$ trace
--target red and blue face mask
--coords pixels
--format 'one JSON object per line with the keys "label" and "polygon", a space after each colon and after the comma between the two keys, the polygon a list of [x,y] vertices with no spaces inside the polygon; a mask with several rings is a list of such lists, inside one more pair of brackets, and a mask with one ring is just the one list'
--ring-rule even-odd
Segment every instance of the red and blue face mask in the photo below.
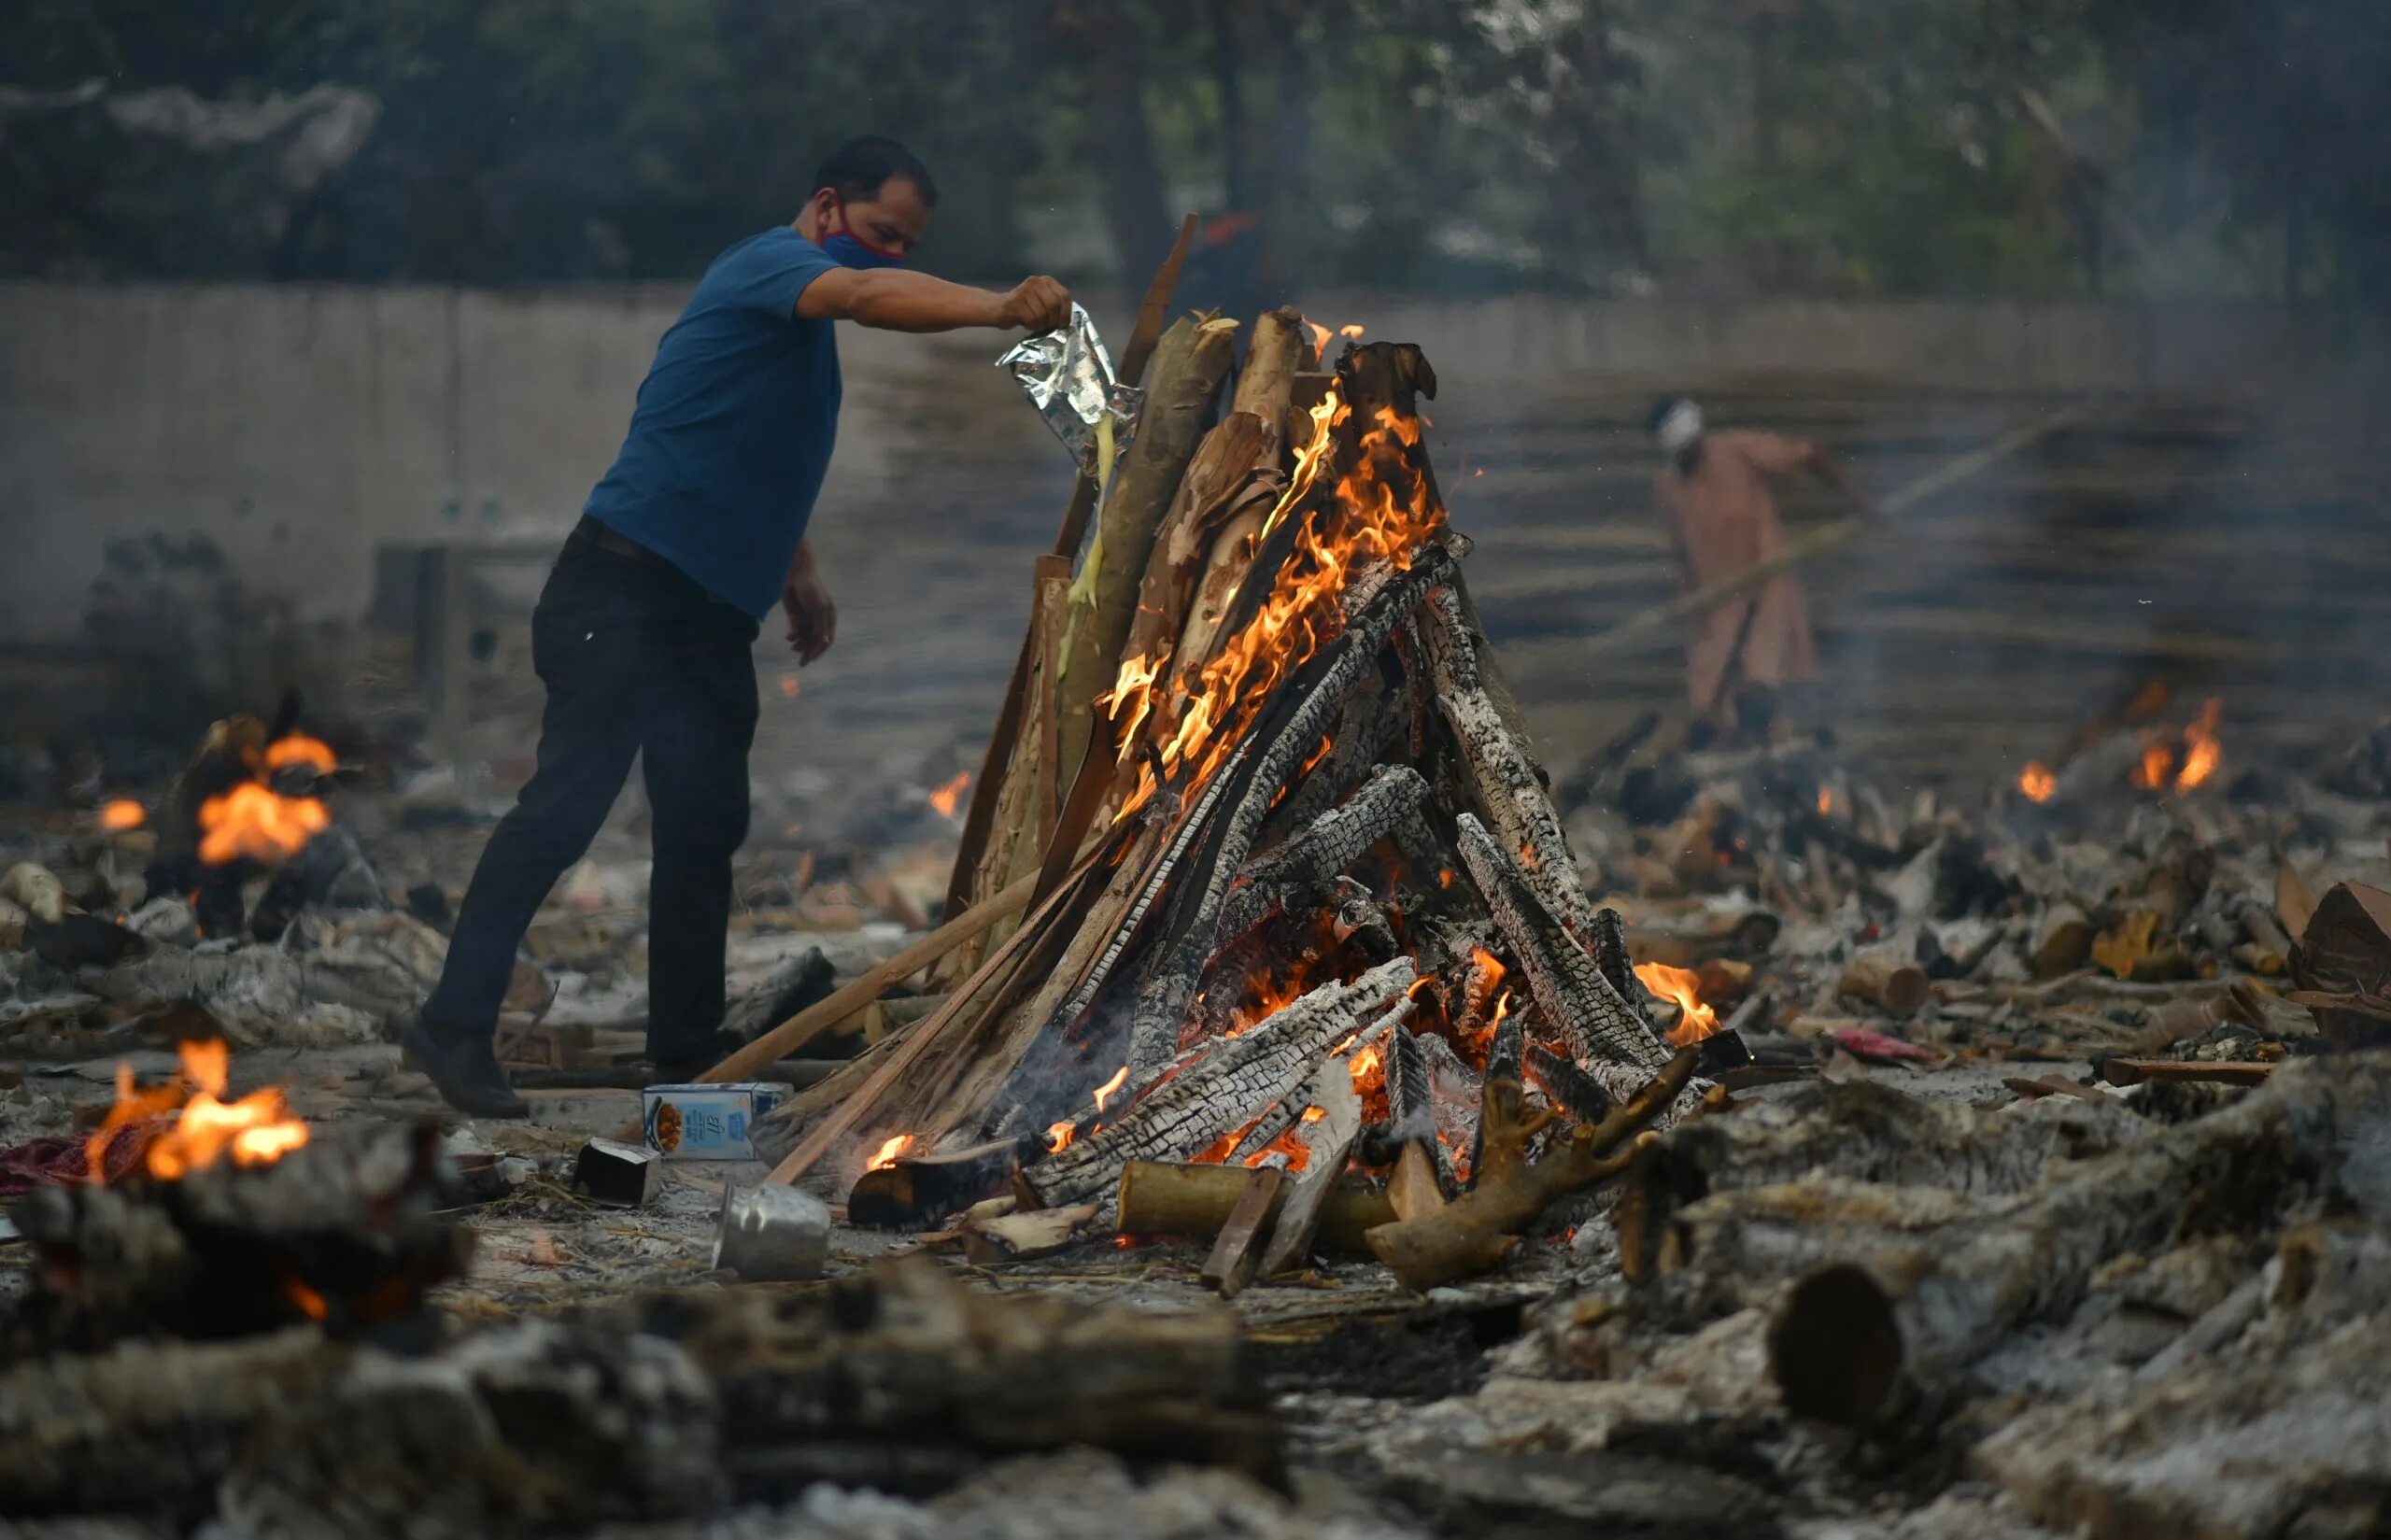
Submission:
{"label": "red and blue face mask", "polygon": [[824,252],[842,265],[853,269],[877,269],[901,266],[905,260],[903,254],[872,246],[854,232],[847,219],[842,199],[839,205],[839,215],[842,228],[840,232],[827,235],[821,243]]}

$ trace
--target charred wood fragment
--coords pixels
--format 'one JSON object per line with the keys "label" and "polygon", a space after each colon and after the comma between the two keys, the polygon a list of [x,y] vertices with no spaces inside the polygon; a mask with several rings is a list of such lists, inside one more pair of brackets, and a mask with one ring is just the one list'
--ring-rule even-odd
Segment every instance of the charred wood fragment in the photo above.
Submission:
{"label": "charred wood fragment", "polygon": [[1293,1093],[1337,1043],[1364,1025],[1369,1014],[1401,993],[1414,976],[1408,958],[1398,958],[1353,981],[1317,988],[1241,1036],[1216,1043],[1198,1062],[1156,1088],[1116,1123],[1025,1170],[1024,1179],[1044,1205],[1054,1206],[1099,1199],[1109,1204],[1121,1169],[1130,1160],[1167,1161],[1185,1159],[1249,1122],[1259,1109]]}
{"label": "charred wood fragment", "polygon": [[1581,1065],[1599,1059],[1657,1072],[1668,1060],[1662,1045],[1647,1024],[1612,987],[1594,959],[1550,911],[1526,880],[1516,858],[1504,850],[1475,817],[1464,812],[1458,821],[1461,855],[1527,978],[1531,993]]}
{"label": "charred wood fragment", "polygon": [[1535,1160],[1528,1156],[1531,1141],[1562,1116],[1552,1109],[1530,1110],[1520,1081],[1489,1079],[1484,1089],[1481,1119],[1484,1134],[1481,1160],[1470,1192],[1443,1209],[1373,1230],[1368,1237],[1373,1250],[1406,1287],[1422,1291],[1492,1269],[1509,1255],[1521,1231],[1557,1199],[1623,1171],[1636,1151],[1617,1152],[1633,1139],[1641,1148],[1646,1125],[1665,1114],[1691,1080],[1696,1050],[1680,1051],[1651,1081],[1598,1124],[1577,1123],[1565,1130]]}

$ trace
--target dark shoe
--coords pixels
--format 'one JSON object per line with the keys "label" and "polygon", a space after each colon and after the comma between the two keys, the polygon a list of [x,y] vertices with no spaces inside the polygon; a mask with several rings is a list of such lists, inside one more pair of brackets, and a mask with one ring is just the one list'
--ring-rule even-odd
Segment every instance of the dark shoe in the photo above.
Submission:
{"label": "dark shoe", "polygon": [[524,1118],[530,1108],[513,1090],[495,1056],[493,1040],[484,1036],[452,1040],[435,1036],[418,1017],[403,1030],[401,1041],[406,1061],[427,1076],[448,1106],[473,1116],[495,1118]]}
{"label": "dark shoe", "polygon": [[690,1042],[676,1042],[660,1050],[651,1044],[648,1056],[654,1067],[658,1084],[680,1084],[693,1081],[746,1045],[747,1039],[729,1028],[717,1027]]}

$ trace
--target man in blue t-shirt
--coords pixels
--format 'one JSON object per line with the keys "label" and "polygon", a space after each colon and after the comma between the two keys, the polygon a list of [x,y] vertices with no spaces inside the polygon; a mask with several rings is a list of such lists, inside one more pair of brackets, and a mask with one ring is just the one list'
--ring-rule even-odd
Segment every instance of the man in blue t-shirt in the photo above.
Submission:
{"label": "man in blue t-shirt", "polygon": [[930,219],[937,190],[922,162],[893,140],[868,136],[840,147],[815,177],[807,205],[791,225],[747,237],[718,257],[658,348],[615,463],[595,487],[547,582],[533,616],[533,664],[547,691],[534,774],[486,847],[460,909],[442,978],[404,1038],[410,1056],[455,1108],[482,1116],[524,1115],[493,1052],[496,1019],[524,932],[553,884],[587,850],[639,756],[653,814],[648,1053],[659,1081],[691,1079],[741,1045],[722,1024],[732,856],[748,829],[747,756],[758,713],[751,650],[763,617],[780,602],[801,666],[818,658],[833,642],[836,614],[803,536],[835,440],[842,389],[833,320],[916,333],[968,328],[1052,330],[1068,321],[1070,296],[1054,278],[1033,276],[1008,292],[983,291],[901,269]]}

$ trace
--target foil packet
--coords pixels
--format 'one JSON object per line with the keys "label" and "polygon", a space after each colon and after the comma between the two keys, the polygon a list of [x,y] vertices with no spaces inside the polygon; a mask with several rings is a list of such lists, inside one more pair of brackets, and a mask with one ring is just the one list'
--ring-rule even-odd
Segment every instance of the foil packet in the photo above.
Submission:
{"label": "foil packet", "polygon": [[1068,326],[1027,338],[1007,350],[996,363],[1012,374],[1046,423],[1081,463],[1093,464],[1097,454],[1098,424],[1110,418],[1111,425],[1111,453],[1116,456],[1131,442],[1142,399],[1142,389],[1120,382],[1102,342],[1084,308],[1074,303]]}

